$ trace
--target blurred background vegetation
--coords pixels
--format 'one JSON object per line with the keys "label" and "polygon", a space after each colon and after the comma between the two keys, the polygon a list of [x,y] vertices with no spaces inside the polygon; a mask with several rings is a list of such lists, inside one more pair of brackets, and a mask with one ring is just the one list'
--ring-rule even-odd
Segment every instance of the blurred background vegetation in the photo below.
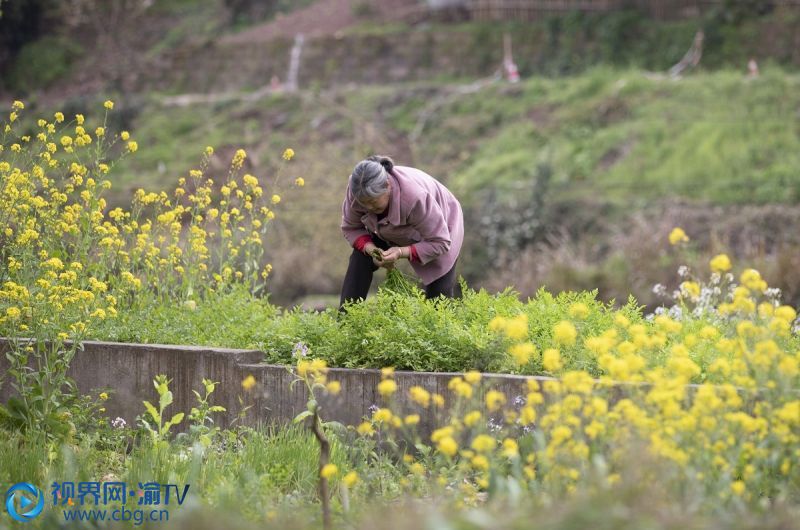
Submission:
{"label": "blurred background vegetation", "polygon": [[[0,101],[25,100],[27,116],[98,109],[107,97],[117,101],[110,127],[131,130],[141,150],[114,169],[109,208],[129,203],[135,189],[169,190],[198,163],[207,144],[218,152],[212,170],[222,177],[236,148],[248,150],[247,171],[271,183],[275,154],[290,146],[298,153],[286,181],[302,176],[307,186],[285,192],[268,246],[268,259],[274,264],[270,298],[283,306],[336,300],[350,250],[339,230],[342,198],[350,170],[364,155],[391,154],[399,165],[417,166],[447,184],[463,202],[468,227],[459,270],[470,285],[500,292],[507,284],[530,296],[542,285],[552,291],[598,289],[600,299],[626,302],[629,292],[651,307],[659,303],[651,288],[684,264],[701,269],[710,255],[723,251],[761,271],[770,285],[783,288],[786,303],[800,304],[800,76],[800,10],[778,1],[658,2],[606,2],[608,11],[579,11],[565,0],[561,12],[528,10],[495,19],[477,11],[478,2],[419,2],[415,0],[0,0]],[[698,29],[704,33],[702,60],[678,79],[666,72],[686,54]],[[500,75],[504,34],[509,36],[522,82],[508,83]],[[666,237],[673,226],[682,226],[694,241],[689,255],[671,254]],[[296,34],[304,34],[295,91],[287,83],[291,54]],[[751,58],[759,65],[759,76],[747,75]]]}

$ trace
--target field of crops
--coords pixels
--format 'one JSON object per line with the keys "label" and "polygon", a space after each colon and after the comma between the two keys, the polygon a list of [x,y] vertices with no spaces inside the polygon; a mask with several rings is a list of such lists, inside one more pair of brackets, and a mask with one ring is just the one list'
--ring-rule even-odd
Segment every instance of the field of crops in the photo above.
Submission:
{"label": "field of crops", "polygon": [[[632,298],[622,305],[599,302],[595,292],[540,292],[523,301],[511,288],[494,294],[462,284],[461,298],[431,301],[399,271],[389,274],[378,294],[348,307],[346,312],[286,310],[270,303],[267,294],[272,266],[263,259],[272,221],[284,214],[284,190],[305,187],[305,179],[283,177],[297,154],[288,146],[273,153],[277,172],[268,181],[245,172],[246,150],[236,150],[220,176],[208,170],[220,157],[209,146],[197,156],[201,162],[167,192],[136,190],[129,206],[108,209],[104,195],[113,187],[118,163],[139,151],[136,135],[109,127],[115,103],[108,99],[91,122],[82,114],[25,117],[25,103],[14,102],[0,138],[0,334],[36,340],[13,342],[2,382],[19,393],[0,409],[0,483],[48,484],[48,510],[30,526],[52,528],[77,508],[71,497],[49,503],[50,485],[68,477],[87,481],[192,485],[180,508],[173,505],[171,523],[187,527],[340,527],[527,528],[534,522],[551,528],[618,527],[788,528],[797,525],[800,507],[800,343],[796,310],[755,270],[720,253],[699,268],[680,267],[674,293],[658,285],[664,306],[649,314]],[[66,372],[81,340],[92,339],[260,348],[268,361],[287,364],[313,397],[292,426],[218,428],[214,423],[216,385],[236,385],[245,393],[257,390],[256,380],[205,382],[192,410],[175,411],[167,377],[155,376],[158,403],[145,403],[135,426],[103,416],[107,393],[79,396]],[[341,385],[327,373],[330,366],[384,368],[377,389],[383,400],[359,425],[329,423],[314,396],[340,393]],[[411,409],[398,406],[395,369],[462,372],[451,379],[447,396],[416,387],[409,389]],[[553,376],[547,383],[529,379],[525,395],[508,396],[486,385],[482,371]],[[659,236],[674,256],[691,255],[692,234],[677,226]],[[430,436],[419,434],[420,418],[433,415],[437,425]]]}

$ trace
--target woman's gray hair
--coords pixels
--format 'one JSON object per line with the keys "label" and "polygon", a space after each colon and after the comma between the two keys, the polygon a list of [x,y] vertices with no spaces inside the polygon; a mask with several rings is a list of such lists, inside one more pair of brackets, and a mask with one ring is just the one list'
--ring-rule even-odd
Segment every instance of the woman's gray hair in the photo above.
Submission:
{"label": "woman's gray hair", "polygon": [[394,164],[390,157],[373,155],[363,160],[356,165],[350,177],[350,188],[355,198],[376,198],[386,193],[388,186],[388,174],[392,171]]}

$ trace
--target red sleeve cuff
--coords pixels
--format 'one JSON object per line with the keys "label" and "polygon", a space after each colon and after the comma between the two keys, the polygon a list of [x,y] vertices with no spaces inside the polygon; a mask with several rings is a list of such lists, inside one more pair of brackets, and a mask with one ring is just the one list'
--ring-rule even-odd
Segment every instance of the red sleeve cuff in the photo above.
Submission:
{"label": "red sleeve cuff", "polygon": [[410,248],[409,246],[410,250],[409,262],[416,262],[420,261],[415,245],[411,245]]}
{"label": "red sleeve cuff", "polygon": [[360,252],[362,252],[366,244],[372,241],[371,235],[362,235],[354,242],[353,247]]}

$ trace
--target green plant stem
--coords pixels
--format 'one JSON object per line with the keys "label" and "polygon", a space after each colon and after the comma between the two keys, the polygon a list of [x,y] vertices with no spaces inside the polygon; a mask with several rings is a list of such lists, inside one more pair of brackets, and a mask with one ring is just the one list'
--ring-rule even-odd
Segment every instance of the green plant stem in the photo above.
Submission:
{"label": "green plant stem", "polygon": [[315,407],[312,422],[312,430],[320,445],[319,472],[319,493],[322,505],[323,517],[323,528],[327,530],[331,528],[331,520],[329,494],[328,479],[321,474],[323,468],[329,463],[330,457],[330,443],[323,431],[318,413],[318,407]]}

